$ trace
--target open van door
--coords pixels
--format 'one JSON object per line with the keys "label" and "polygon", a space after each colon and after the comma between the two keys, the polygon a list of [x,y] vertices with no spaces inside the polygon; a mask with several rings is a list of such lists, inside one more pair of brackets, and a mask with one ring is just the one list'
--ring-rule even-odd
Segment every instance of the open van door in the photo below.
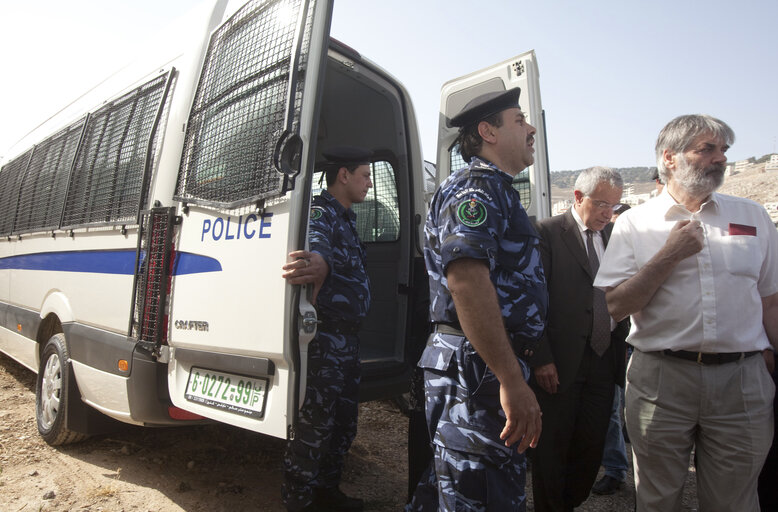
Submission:
{"label": "open van door", "polygon": [[[254,0],[244,4],[229,1],[220,24],[211,35],[188,119],[174,199],[178,201],[178,217],[173,219],[175,260],[169,300],[168,341],[169,348],[168,389],[173,406],[198,415],[284,439],[295,421],[303,387],[307,346],[315,333],[316,317],[303,289],[289,285],[280,277],[289,252],[306,246],[311,183],[322,88],[332,12],[332,0]],[[142,247],[140,254],[149,254],[153,241]],[[139,302],[136,310],[143,314],[147,307]],[[143,291],[139,289],[138,302],[143,300]]]}
{"label": "open van door", "polygon": [[519,104],[529,123],[536,128],[535,143],[535,161],[532,166],[518,174],[514,180],[513,186],[520,192],[522,204],[531,218],[540,219],[550,216],[550,188],[545,121],[541,101],[538,69],[534,49],[506,61],[449,81],[443,85],[441,94],[437,162],[438,182],[442,182],[448,175],[466,165],[454,143],[458,133],[458,128],[449,126],[447,121],[458,113],[472,99],[482,94],[495,91],[501,91],[516,87],[521,89]]}
{"label": "open van door", "polygon": [[[352,145],[366,148],[374,152],[371,167],[373,185],[364,202],[351,205],[356,217],[356,230],[368,253],[366,266],[371,288],[371,306],[359,332],[361,371],[359,399],[363,401],[394,397],[408,390],[411,373],[418,359],[419,347],[426,343],[428,294],[420,241],[424,212],[422,156],[419,134],[411,99],[404,87],[387,71],[343,43],[331,39],[316,143],[321,149],[341,145]],[[325,185],[314,177],[313,194]]]}

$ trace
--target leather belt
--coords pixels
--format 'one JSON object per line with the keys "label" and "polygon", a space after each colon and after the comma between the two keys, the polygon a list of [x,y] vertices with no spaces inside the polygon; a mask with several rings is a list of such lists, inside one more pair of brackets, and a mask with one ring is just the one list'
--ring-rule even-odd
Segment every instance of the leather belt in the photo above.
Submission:
{"label": "leather belt", "polygon": [[361,322],[351,322],[340,320],[333,320],[323,319],[318,326],[317,330],[335,334],[356,335],[359,331],[361,327]]}
{"label": "leather belt", "polygon": [[761,353],[763,351],[734,352],[732,353],[706,353],[681,350],[675,350],[665,349],[667,350],[658,351],[665,355],[696,362],[702,365],[716,365],[725,364],[738,361]]}

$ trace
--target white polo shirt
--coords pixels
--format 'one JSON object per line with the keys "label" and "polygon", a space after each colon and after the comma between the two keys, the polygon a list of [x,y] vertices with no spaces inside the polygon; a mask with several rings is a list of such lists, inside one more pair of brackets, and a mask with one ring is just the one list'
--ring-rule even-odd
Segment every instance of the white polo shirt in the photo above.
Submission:
{"label": "white polo shirt", "polygon": [[654,351],[668,349],[712,353],[749,351],[767,349],[770,345],[762,323],[762,298],[778,292],[778,231],[761,205],[750,200],[716,193],[693,214],[676,202],[666,187],[660,195],[622,214],[617,220],[594,284],[601,288],[614,287],[636,274],[664,245],[673,226],[681,219],[699,220],[704,229],[704,245],[700,252],[680,262],[643,310],[632,315],[632,329],[627,341],[641,351]]}

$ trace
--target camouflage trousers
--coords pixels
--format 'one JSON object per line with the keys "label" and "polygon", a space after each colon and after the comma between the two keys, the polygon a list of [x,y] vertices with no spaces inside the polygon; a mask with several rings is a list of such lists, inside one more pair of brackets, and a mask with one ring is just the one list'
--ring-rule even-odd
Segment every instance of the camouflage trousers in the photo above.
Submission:
{"label": "camouflage trousers", "polygon": [[[433,462],[421,481],[407,510],[420,511],[444,510],[525,511],[525,481],[526,463],[524,455],[516,452],[516,447],[505,447],[499,436],[506,420],[499,399],[499,382],[465,337],[435,332],[431,336],[418,365],[424,369],[426,416],[434,451]],[[519,360],[526,380],[530,374],[525,363]]]}
{"label": "camouflage trousers", "polygon": [[358,387],[360,376],[357,336],[319,332],[309,346],[306,393],[295,430],[295,438],[288,442],[284,458],[285,477],[282,492],[283,503],[291,510],[301,509],[312,502],[315,489],[339,486],[344,458],[356,435],[358,408]]}
{"label": "camouflage trousers", "polygon": [[434,459],[422,477],[410,503],[406,508],[406,512],[469,511],[481,512],[524,511],[526,506],[525,485],[526,466],[524,456],[515,452],[515,456],[500,454],[495,457],[459,452],[434,445]]}

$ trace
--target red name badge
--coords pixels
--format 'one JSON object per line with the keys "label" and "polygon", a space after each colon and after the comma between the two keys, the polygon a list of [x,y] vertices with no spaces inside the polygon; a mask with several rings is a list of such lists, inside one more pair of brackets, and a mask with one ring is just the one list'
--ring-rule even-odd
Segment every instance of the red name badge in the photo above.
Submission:
{"label": "red name badge", "polygon": [[741,224],[729,223],[729,235],[737,235],[756,236],[756,226],[743,225]]}

